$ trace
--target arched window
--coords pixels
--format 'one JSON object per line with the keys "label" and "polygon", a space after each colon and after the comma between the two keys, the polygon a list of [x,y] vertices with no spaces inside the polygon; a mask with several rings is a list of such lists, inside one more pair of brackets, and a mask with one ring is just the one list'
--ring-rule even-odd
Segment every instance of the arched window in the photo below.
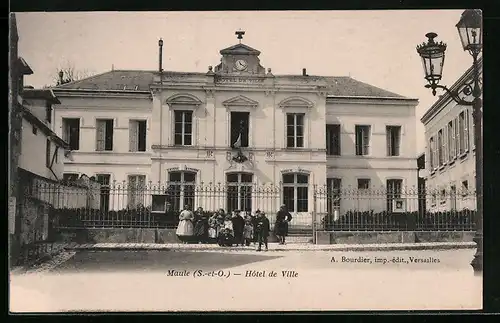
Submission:
{"label": "arched window", "polygon": [[234,210],[246,211],[251,212],[252,210],[252,190],[253,174],[247,173],[231,173],[226,175],[227,189],[227,211],[230,212]]}
{"label": "arched window", "polygon": [[195,191],[196,173],[188,171],[170,171],[169,174],[169,179],[167,191],[166,193],[169,195],[169,201],[171,205],[171,210],[182,210],[186,204],[192,209],[194,208],[195,195]]}
{"label": "arched window", "polygon": [[285,204],[289,212],[308,212],[308,183],[309,175],[300,173],[292,173],[288,174],[283,174],[283,204]]}

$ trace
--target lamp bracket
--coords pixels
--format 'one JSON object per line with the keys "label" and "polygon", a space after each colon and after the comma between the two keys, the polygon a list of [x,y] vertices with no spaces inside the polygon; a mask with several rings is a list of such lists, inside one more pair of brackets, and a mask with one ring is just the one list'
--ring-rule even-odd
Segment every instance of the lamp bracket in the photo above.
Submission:
{"label": "lamp bracket", "polygon": [[424,86],[427,88],[431,88],[434,96],[436,95],[436,89],[444,90],[458,105],[472,106],[474,102],[474,93],[480,91],[474,91],[474,87],[477,86],[483,82],[480,78],[477,83],[479,84],[475,85],[474,79],[473,79],[463,84],[458,88],[452,91],[445,86],[434,83],[428,84]]}

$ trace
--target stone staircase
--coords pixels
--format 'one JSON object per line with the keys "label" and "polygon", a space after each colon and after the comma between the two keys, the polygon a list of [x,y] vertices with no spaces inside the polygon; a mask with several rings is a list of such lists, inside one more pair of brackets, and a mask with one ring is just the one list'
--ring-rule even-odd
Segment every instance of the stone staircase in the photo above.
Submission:
{"label": "stone staircase", "polygon": [[291,243],[298,243],[303,244],[312,243],[313,241],[312,229],[310,228],[293,228],[293,227],[289,229],[289,233],[287,237],[286,238],[286,242]]}

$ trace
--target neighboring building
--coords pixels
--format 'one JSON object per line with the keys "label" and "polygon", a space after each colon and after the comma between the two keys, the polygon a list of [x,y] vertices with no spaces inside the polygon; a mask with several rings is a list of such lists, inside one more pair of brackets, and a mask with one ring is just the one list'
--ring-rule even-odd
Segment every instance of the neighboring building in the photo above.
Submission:
{"label": "neighboring building", "polygon": [[[416,132],[415,106],[419,102],[347,77],[308,76],[304,68],[301,75],[274,75],[260,64],[259,51],[240,43],[220,51],[222,56],[220,64],[204,73],[115,70],[52,88],[62,103],[55,106],[54,130],[71,146],[73,160],[65,159],[65,177],[76,176],[82,173],[96,177],[101,184],[126,181],[136,183],[164,183],[183,188],[182,192],[194,191],[194,185],[228,184],[238,197],[230,201],[228,197],[214,202],[198,201],[194,203],[206,208],[247,209],[266,208],[274,212],[277,206],[247,192],[250,185],[282,184],[282,201],[295,213],[313,212],[313,190],[323,187],[362,190],[370,188],[392,187],[396,193],[405,187],[417,187]],[[391,205],[385,198],[355,198],[351,196],[335,203],[344,211],[351,209],[384,210]],[[181,209],[186,200],[180,192],[174,206]],[[334,205],[321,205],[325,212]]]}
{"label": "neighboring building", "polygon": [[[428,206],[429,211],[442,211],[468,209],[472,210],[476,208],[476,204],[474,195],[475,187],[475,159],[474,126],[471,106],[460,106],[446,93],[437,100],[423,116],[421,120],[425,127],[426,149],[426,167],[427,171],[426,184],[429,197]],[[473,70],[471,66],[452,86],[451,90],[459,89],[472,79]],[[482,57],[479,61],[482,73]]]}
{"label": "neighboring building", "polygon": [[69,147],[63,140],[52,131],[52,126],[53,112],[52,105],[61,103],[50,89],[37,90],[30,88],[24,88],[22,95],[23,102],[21,107],[23,116],[22,127],[23,132],[22,137],[22,147],[19,162],[19,168],[47,179],[57,181],[63,179],[64,161],[65,150]]}
{"label": "neighboring building", "polygon": [[15,15],[11,15],[10,20],[9,117],[9,234],[10,260],[12,265],[23,259],[19,256],[24,253],[31,254],[27,249],[41,241],[45,241],[48,237],[48,206],[54,201],[47,199],[39,189],[41,184],[57,184],[58,180],[62,179],[64,150],[67,146],[65,142],[52,131],[52,124],[53,117],[52,104],[60,103],[51,90],[36,90],[24,86],[24,76],[33,74],[32,70],[23,58],[18,57],[18,35]]}

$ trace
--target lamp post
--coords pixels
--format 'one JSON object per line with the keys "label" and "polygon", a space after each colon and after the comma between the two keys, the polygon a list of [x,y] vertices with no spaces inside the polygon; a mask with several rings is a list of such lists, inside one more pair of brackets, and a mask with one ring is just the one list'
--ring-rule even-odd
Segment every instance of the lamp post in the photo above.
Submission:
{"label": "lamp post", "polygon": [[[417,51],[421,58],[424,69],[425,78],[429,83],[424,87],[432,89],[433,95],[436,95],[436,89],[444,90],[458,105],[467,106],[472,106],[473,110],[474,135],[475,143],[476,198],[477,208],[475,220],[476,229],[474,240],[477,245],[477,249],[471,264],[475,273],[482,273],[483,263],[483,202],[482,197],[483,187],[482,183],[483,175],[482,167],[483,163],[482,140],[482,110],[480,65],[478,62],[478,57],[482,49],[482,18],[480,10],[472,9],[468,9],[463,12],[460,20],[456,25],[464,51],[468,51],[473,59],[472,72],[473,70],[472,79],[468,81],[452,91],[445,86],[438,84],[442,76],[446,47],[444,43],[434,41],[438,34],[432,33],[426,34],[428,42],[417,46]],[[472,100],[466,99],[472,95]]]}

